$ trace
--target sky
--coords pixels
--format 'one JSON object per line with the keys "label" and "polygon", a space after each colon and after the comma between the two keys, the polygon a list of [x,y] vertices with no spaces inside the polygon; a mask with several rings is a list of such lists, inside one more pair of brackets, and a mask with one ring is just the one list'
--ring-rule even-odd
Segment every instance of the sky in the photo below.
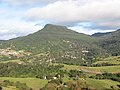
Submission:
{"label": "sky", "polygon": [[116,30],[120,28],[120,0],[0,0],[0,40],[6,40],[17,37],[22,36],[29,35],[27,34],[33,33],[41,29],[47,24],[52,24],[65,26],[69,28],[78,32],[88,34],[90,35],[94,33],[101,32],[108,32]]}

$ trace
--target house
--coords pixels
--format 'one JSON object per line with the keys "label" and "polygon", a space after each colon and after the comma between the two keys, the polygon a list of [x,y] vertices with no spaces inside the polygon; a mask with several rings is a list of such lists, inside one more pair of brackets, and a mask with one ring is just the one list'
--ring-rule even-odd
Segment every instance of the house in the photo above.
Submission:
{"label": "house", "polygon": [[53,77],[53,79],[57,79],[57,77]]}

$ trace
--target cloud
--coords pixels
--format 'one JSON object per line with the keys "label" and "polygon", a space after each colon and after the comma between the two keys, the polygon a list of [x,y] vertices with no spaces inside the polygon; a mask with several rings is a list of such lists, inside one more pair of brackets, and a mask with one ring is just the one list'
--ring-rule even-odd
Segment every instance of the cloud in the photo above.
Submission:
{"label": "cloud", "polygon": [[6,11],[2,9],[0,9],[0,13],[1,15],[5,13]]}
{"label": "cloud", "polygon": [[105,32],[111,32],[116,30],[112,30],[106,29],[107,30],[99,29],[100,28],[96,29],[98,28],[94,29],[81,27],[78,25],[79,26],[69,27],[69,29],[71,29],[77,32],[82,33],[89,35],[91,35],[95,33],[99,32],[103,33],[102,32],[104,33]]}
{"label": "cloud", "polygon": [[[53,3],[57,1],[63,1],[63,0],[1,0],[0,2],[2,2],[2,3],[7,3],[8,5],[15,5],[16,6],[16,5],[23,6],[27,5],[27,6],[34,6],[35,5],[36,6],[36,5],[45,5],[50,3]],[[65,0],[64,0],[65,1]]]}
{"label": "cloud", "polygon": [[[41,20],[52,21],[50,22],[58,24],[67,25],[69,26],[74,25],[79,23],[88,22],[94,23],[96,24],[96,28],[99,27],[103,27],[107,28],[108,27],[112,29],[115,28],[119,28],[120,24],[120,10],[119,12],[120,5],[120,1],[118,0],[68,0],[66,1],[59,1],[46,5],[48,6],[40,7],[36,7],[32,8],[26,12],[25,17],[28,19],[26,20],[37,21]],[[117,25],[115,24],[116,22],[117,24]]]}
{"label": "cloud", "polygon": [[103,26],[104,27],[108,27],[113,29],[116,28],[120,28],[120,19],[117,20],[113,21],[115,20],[111,21],[108,21],[99,23],[98,25],[101,27]]}
{"label": "cloud", "polygon": [[120,0],[0,0],[0,21],[1,19],[0,26],[0,39],[8,39],[20,36],[23,36],[41,29],[43,26],[44,25],[48,23],[66,26],[78,32],[80,32],[88,34],[92,34],[98,32],[103,32],[115,30],[119,28],[120,26],[120,10],[119,12],[120,4]]}
{"label": "cloud", "polygon": [[17,23],[14,19],[12,22],[9,18],[9,20],[4,21],[8,23],[6,23],[2,22],[4,23],[0,22],[0,40],[6,40],[17,37],[22,36],[29,35],[27,34],[33,33],[41,29],[43,26],[34,26],[34,23],[24,22],[17,21]]}

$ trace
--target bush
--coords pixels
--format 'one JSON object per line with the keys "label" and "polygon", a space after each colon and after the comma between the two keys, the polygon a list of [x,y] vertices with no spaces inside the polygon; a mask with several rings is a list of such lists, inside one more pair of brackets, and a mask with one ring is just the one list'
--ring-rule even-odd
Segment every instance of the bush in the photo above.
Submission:
{"label": "bush", "polygon": [[0,90],[2,90],[2,87],[0,85]]}
{"label": "bush", "polygon": [[30,88],[24,83],[20,83],[18,80],[16,83],[16,88],[18,88],[20,90],[30,90]]}
{"label": "bush", "polygon": [[58,85],[62,84],[62,80],[58,79],[56,80],[52,80],[48,83],[56,83]]}

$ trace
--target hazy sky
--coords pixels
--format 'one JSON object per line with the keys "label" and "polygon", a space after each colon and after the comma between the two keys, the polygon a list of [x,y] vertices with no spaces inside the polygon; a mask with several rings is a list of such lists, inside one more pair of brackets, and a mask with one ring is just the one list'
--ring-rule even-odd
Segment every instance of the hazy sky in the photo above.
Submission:
{"label": "hazy sky", "polygon": [[8,39],[20,36],[28,35],[27,34],[35,32],[41,29],[44,25],[48,23],[66,26],[71,29],[72,29],[81,33],[91,34],[97,32],[106,32],[115,30],[119,28],[120,28],[120,0],[0,0],[0,39]]}

